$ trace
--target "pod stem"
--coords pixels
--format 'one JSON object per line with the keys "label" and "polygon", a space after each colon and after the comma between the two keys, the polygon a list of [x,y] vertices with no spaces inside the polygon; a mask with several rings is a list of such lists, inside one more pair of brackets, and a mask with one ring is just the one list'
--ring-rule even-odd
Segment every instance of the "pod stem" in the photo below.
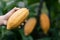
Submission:
{"label": "pod stem", "polygon": [[40,3],[38,8],[38,12],[37,16],[40,16],[42,7],[43,5],[44,0],[40,0]]}
{"label": "pod stem", "polygon": [[44,0],[40,0],[40,5],[39,3],[38,9],[37,18],[36,16],[37,21],[36,26],[33,32],[32,33],[32,37],[33,35],[34,39],[36,39],[40,38],[37,28],[38,27],[40,26],[40,19],[39,21],[40,17],[41,11],[43,4]]}
{"label": "pod stem", "polygon": [[41,12],[41,11],[43,4],[44,0],[40,0],[40,3],[38,8],[37,19],[37,24],[41,25],[40,24],[39,22],[41,22],[39,20]]}

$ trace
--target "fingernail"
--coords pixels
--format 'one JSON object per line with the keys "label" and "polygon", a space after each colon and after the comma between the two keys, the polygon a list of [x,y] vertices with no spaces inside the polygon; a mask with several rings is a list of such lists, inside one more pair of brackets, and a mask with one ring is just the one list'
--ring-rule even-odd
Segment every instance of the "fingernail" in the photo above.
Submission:
{"label": "fingernail", "polygon": [[16,8],[15,6],[14,8]]}
{"label": "fingernail", "polygon": [[15,9],[17,7],[12,8]]}

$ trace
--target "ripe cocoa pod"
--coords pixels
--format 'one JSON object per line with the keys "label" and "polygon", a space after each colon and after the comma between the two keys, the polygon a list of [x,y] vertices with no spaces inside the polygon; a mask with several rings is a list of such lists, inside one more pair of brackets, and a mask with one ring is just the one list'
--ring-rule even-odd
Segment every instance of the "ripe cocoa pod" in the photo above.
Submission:
{"label": "ripe cocoa pod", "polygon": [[50,27],[50,23],[48,15],[44,13],[43,12],[40,16],[40,24],[42,29],[45,34],[47,34],[48,31]]}
{"label": "ripe cocoa pod", "polygon": [[7,29],[13,29],[20,25],[27,17],[29,13],[29,10],[26,8],[22,8],[16,11],[16,12],[12,14],[10,18],[8,20],[7,25]]}
{"label": "ripe cocoa pod", "polygon": [[30,34],[33,30],[35,27],[37,20],[36,22],[36,18],[30,18],[26,23],[24,27],[24,33],[26,36]]}

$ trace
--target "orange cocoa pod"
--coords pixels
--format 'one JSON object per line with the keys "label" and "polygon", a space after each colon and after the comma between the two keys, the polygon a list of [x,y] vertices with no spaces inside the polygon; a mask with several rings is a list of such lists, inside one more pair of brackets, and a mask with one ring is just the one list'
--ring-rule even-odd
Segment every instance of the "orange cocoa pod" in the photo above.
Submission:
{"label": "orange cocoa pod", "polygon": [[8,20],[7,25],[7,29],[13,29],[20,25],[27,17],[29,13],[29,10],[26,8],[22,8],[16,11],[16,12],[12,14],[10,18]]}
{"label": "orange cocoa pod", "polygon": [[48,31],[50,27],[50,21],[48,15],[44,13],[43,12],[40,16],[40,24],[42,29],[45,34],[47,34]]}
{"label": "orange cocoa pod", "polygon": [[30,18],[26,23],[24,27],[24,34],[27,36],[28,35],[32,32],[35,27],[37,21],[36,18]]}

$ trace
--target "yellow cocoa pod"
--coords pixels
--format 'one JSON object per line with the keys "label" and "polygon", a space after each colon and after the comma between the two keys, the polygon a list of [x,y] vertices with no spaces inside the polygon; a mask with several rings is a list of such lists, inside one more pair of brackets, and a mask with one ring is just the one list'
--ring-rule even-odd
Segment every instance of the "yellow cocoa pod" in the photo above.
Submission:
{"label": "yellow cocoa pod", "polygon": [[20,25],[27,17],[29,13],[29,10],[26,8],[22,8],[16,11],[16,12],[12,14],[10,18],[8,20],[7,25],[7,29],[13,29]]}
{"label": "yellow cocoa pod", "polygon": [[44,13],[43,12],[40,16],[40,24],[42,29],[45,34],[47,34],[48,31],[50,27],[50,23],[48,15]]}
{"label": "yellow cocoa pod", "polygon": [[36,18],[30,18],[26,23],[24,27],[24,34],[27,36],[28,35],[32,32],[35,27],[37,21]]}

